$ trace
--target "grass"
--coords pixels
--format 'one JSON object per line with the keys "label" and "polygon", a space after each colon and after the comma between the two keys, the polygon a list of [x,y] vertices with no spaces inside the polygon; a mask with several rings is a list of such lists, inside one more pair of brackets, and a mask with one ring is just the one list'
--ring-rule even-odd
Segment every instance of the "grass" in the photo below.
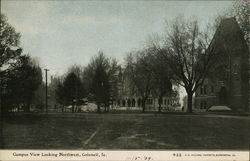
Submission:
{"label": "grass", "polygon": [[[216,116],[212,117],[207,117],[207,115],[188,115],[166,114],[125,114],[96,114],[92,113],[72,114],[69,113],[65,114],[49,114],[48,116],[41,114],[18,115],[7,119],[3,122],[2,137],[4,149],[112,149],[159,149],[206,150],[249,150],[249,120],[245,117],[237,117],[233,118]],[[91,135],[95,135],[90,139]]]}

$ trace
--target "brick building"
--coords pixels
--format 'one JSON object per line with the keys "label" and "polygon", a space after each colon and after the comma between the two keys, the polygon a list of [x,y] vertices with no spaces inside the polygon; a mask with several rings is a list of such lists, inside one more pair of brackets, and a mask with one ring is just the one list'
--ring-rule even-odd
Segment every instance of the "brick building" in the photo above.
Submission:
{"label": "brick building", "polygon": [[234,18],[229,18],[221,21],[221,22],[211,42],[210,47],[215,47],[216,60],[214,60],[214,64],[208,76],[205,80],[202,86],[198,88],[195,94],[195,109],[207,109],[214,105],[225,105],[236,111],[245,111],[249,110],[249,49],[247,45],[243,35],[238,24]]}

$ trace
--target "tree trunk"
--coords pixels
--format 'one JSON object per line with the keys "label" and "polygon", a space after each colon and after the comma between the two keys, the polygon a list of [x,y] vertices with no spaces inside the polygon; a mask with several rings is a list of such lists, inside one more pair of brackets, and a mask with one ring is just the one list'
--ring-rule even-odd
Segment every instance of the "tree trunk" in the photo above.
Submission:
{"label": "tree trunk", "polygon": [[74,103],[72,103],[72,113],[74,113]]}
{"label": "tree trunk", "polygon": [[187,92],[187,100],[188,98],[187,103],[187,111],[188,113],[192,113],[192,99],[193,93],[191,92]]}
{"label": "tree trunk", "polygon": [[97,112],[100,113],[100,104],[98,102],[97,107]]}
{"label": "tree trunk", "polygon": [[145,111],[146,106],[145,108],[146,103],[145,105],[146,99],[142,99],[142,111],[144,114]]}
{"label": "tree trunk", "polygon": [[107,112],[107,105],[105,103],[105,107],[104,111]]}
{"label": "tree trunk", "polygon": [[160,114],[161,110],[162,98],[162,96],[160,96],[159,99],[158,105],[159,103],[158,111]]}
{"label": "tree trunk", "polygon": [[109,112],[110,108],[108,103],[107,106],[107,112]]}

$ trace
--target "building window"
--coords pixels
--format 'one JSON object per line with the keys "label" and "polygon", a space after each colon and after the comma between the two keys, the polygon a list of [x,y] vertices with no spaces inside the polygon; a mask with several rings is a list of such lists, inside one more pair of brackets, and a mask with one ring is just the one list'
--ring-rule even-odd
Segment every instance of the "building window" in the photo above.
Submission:
{"label": "building window", "polygon": [[166,100],[165,98],[164,103],[166,106]]}
{"label": "building window", "polygon": [[201,101],[200,104],[200,109],[203,109],[203,101]]}

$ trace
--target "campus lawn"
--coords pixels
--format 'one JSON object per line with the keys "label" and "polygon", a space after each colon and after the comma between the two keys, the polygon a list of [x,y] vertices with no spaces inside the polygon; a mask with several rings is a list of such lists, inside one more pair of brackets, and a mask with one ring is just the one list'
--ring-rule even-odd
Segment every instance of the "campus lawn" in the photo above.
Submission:
{"label": "campus lawn", "polygon": [[176,149],[193,150],[197,149],[206,150],[220,149],[231,150],[249,150],[249,120],[245,117],[209,117],[209,115],[188,115],[166,114],[114,114],[98,114],[90,113],[72,114],[68,113],[66,114],[50,114],[47,116],[43,114],[39,114],[19,115],[8,119],[3,122],[2,136],[4,149],[163,149]]}

